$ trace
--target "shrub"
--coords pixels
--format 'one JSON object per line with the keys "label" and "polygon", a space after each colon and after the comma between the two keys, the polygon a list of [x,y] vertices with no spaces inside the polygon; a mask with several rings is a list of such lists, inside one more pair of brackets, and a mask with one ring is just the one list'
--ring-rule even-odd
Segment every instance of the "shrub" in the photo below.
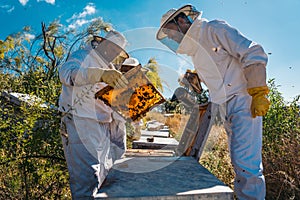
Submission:
{"label": "shrub", "polygon": [[271,91],[269,96],[271,103],[270,109],[264,119],[263,150],[264,173],[266,178],[267,190],[267,199],[300,199],[300,116],[299,118],[300,112],[298,103],[300,96],[296,97],[289,105],[286,104],[281,94],[276,88],[274,80],[270,80],[269,83]]}
{"label": "shrub", "polygon": [[[269,97],[271,105],[269,110],[263,121],[263,152],[262,150],[264,169],[264,173],[266,180],[266,184],[267,190],[266,199],[280,199],[284,200],[289,199],[300,199],[300,132],[300,112],[298,103],[300,96],[297,96],[288,106],[275,84],[274,78],[269,83],[270,92]],[[233,189],[233,185],[234,173],[230,163],[230,159],[228,154],[227,141],[227,137],[224,131],[222,129],[217,131],[219,134],[219,138],[215,139],[213,136],[215,131],[212,131],[209,137],[206,149],[200,161],[200,163],[215,175],[222,181]],[[209,139],[212,137],[215,142],[211,143]]]}

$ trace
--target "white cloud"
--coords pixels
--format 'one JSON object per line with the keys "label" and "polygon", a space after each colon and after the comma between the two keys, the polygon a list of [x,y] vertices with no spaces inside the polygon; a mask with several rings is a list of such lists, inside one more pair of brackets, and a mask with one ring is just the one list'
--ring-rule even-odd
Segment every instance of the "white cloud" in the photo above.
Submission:
{"label": "white cloud", "polygon": [[37,2],[40,2],[45,1],[45,2],[50,4],[55,5],[55,0],[37,0]]}
{"label": "white cloud", "polygon": [[78,18],[83,18],[87,16],[87,15],[91,15],[95,13],[96,11],[95,6],[92,4],[88,4],[84,9],[84,10],[83,12],[79,14]]}
{"label": "white cloud", "polygon": [[53,5],[55,4],[55,0],[45,0],[46,3],[49,3]]}
{"label": "white cloud", "polygon": [[28,2],[29,0],[19,0],[19,1],[24,7]]}
{"label": "white cloud", "polygon": [[72,20],[75,20],[80,18],[84,18],[95,13],[96,12],[96,8],[94,4],[90,3],[89,4],[85,6],[82,12],[78,14],[73,14],[73,16],[69,19],[66,21],[69,22]]}
{"label": "white cloud", "polygon": [[79,26],[81,26],[87,23],[88,23],[88,21],[83,19],[79,19],[77,20],[73,23],[68,26],[70,28],[75,28]]}
{"label": "white cloud", "polygon": [[96,8],[94,4],[93,3],[89,3],[84,7],[82,12],[73,14],[74,15],[70,18],[66,20],[66,21],[71,24],[68,27],[68,28],[73,29],[80,27],[95,20],[96,19],[86,19],[87,17],[96,13]]}
{"label": "white cloud", "polygon": [[98,18],[94,18],[90,20],[82,19],[78,19],[73,23],[68,26],[68,28],[73,29],[78,28],[76,27],[80,27],[91,22],[92,22]]}
{"label": "white cloud", "polygon": [[13,5],[11,8],[7,10],[8,13],[12,12],[15,8]]}
{"label": "white cloud", "polygon": [[2,9],[6,11],[4,12],[11,13],[15,8],[16,7],[9,5],[3,5],[1,6],[0,7]]}
{"label": "white cloud", "polygon": [[[45,1],[45,2],[50,4],[55,5],[55,0],[37,0],[37,2],[40,2]],[[28,2],[29,0],[19,0],[19,1],[24,7]]]}
{"label": "white cloud", "polygon": [[30,39],[30,40],[35,38],[35,35],[27,33],[24,34],[24,35],[26,39]]}

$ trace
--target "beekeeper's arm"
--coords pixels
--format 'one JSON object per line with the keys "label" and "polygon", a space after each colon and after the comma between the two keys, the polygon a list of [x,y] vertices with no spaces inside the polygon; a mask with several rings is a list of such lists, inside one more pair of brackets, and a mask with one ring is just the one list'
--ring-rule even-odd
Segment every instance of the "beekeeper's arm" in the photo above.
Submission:
{"label": "beekeeper's arm", "polygon": [[251,111],[254,118],[257,116],[264,116],[267,112],[269,108],[270,103],[267,97],[269,90],[266,84],[266,66],[268,58],[266,54],[261,46],[251,41],[246,38],[240,33],[235,29],[229,26],[224,23],[219,23],[218,26],[219,29],[215,29],[217,38],[220,42],[222,47],[230,54],[239,60],[244,70],[244,74],[247,81],[247,88],[248,92],[252,97]]}
{"label": "beekeeper's arm", "polygon": [[110,69],[106,69],[95,67],[89,67],[85,68],[81,67],[82,63],[85,58],[84,52],[79,52],[72,55],[64,65],[60,68],[59,72],[59,76],[62,83],[69,86],[81,86],[89,84],[94,84],[98,82],[104,82],[113,87],[118,88],[125,87],[127,83],[128,83],[126,79],[122,74],[122,73],[112,67]]}

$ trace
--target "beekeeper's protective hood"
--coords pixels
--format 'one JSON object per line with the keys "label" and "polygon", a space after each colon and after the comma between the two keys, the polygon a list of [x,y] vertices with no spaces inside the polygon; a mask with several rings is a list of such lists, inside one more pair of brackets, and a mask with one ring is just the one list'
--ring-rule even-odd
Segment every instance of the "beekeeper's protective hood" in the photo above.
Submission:
{"label": "beekeeper's protective hood", "polygon": [[157,39],[169,48],[176,53],[177,49],[178,49],[179,43],[174,40],[170,38],[168,38],[167,33],[166,35],[167,29],[165,27],[167,24],[173,20],[174,20],[175,23],[178,27],[178,25],[174,18],[179,14],[182,13],[184,13],[190,21],[191,23],[201,14],[194,6],[190,5],[185,5],[178,9],[175,9],[173,8],[168,11],[162,16],[159,30],[158,31],[156,37]]}
{"label": "beekeeper's protective hood", "polygon": [[94,36],[93,40],[91,42],[92,46],[99,57],[101,57],[106,63],[110,63],[112,62],[116,67],[120,66],[129,55],[127,53],[124,49],[127,43],[127,41],[123,35],[116,31],[112,30],[110,31],[109,31],[105,37],[105,38],[98,36]]}

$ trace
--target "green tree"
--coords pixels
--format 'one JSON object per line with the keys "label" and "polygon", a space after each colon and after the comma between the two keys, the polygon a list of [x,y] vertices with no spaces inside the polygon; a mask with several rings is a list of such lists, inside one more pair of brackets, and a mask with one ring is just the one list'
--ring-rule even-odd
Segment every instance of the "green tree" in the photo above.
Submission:
{"label": "green tree", "polygon": [[270,91],[269,98],[271,102],[270,108],[267,114],[264,118],[264,122],[263,126],[264,130],[263,135],[263,154],[264,168],[267,186],[267,195],[268,199],[300,199],[300,112],[299,103],[300,95],[296,96],[291,103],[286,103],[282,95],[278,90],[278,86],[275,85],[275,80],[271,79],[269,82]]}
{"label": "green tree", "polygon": [[[58,69],[66,60],[72,51],[76,50],[92,38],[92,35],[108,31],[112,26],[99,18],[82,30],[69,30],[57,21],[52,22],[48,26],[42,22],[41,27],[41,34],[34,37],[29,27],[25,27],[21,32],[7,37],[4,41],[0,40],[0,88],[1,92],[0,105],[0,190],[0,199],[70,199],[67,168],[65,162],[59,133],[60,115],[56,109],[61,86],[58,75]],[[9,96],[9,92],[14,92],[26,94],[26,97],[30,97],[30,101],[21,101],[13,103]]]}
{"label": "green tree", "polygon": [[155,58],[150,58],[147,64],[144,67],[149,70],[148,71],[146,74],[146,75],[155,87],[162,92],[163,92],[163,88],[161,79],[158,72],[159,72],[159,66]]}
{"label": "green tree", "polygon": [[[1,93],[0,106],[0,199],[70,199],[70,194],[68,180],[68,174],[64,158],[60,135],[59,136],[60,118],[60,114],[56,109],[61,87],[58,75],[58,70],[60,65],[64,64],[72,52],[82,47],[92,39],[92,35],[99,35],[112,29],[112,25],[105,22],[99,18],[91,23],[86,27],[79,30],[73,29],[69,29],[58,21],[54,21],[48,25],[41,23],[41,34],[34,36],[30,27],[26,27],[18,33],[8,36],[4,41],[0,40],[0,89]],[[158,73],[158,64],[154,59],[150,59],[146,66],[149,70],[147,74],[153,83],[157,88],[162,90],[162,85]],[[8,94],[14,92],[25,94],[31,101],[21,101],[13,104]]]}

